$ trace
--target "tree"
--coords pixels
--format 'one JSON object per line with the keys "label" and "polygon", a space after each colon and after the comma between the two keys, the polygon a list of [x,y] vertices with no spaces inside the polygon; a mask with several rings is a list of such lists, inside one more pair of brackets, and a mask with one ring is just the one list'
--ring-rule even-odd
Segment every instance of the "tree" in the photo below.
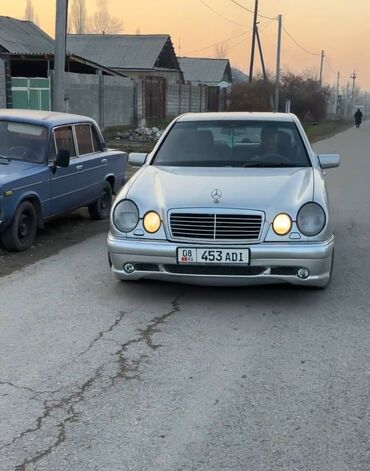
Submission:
{"label": "tree", "polygon": [[25,17],[25,19],[32,22],[36,24],[39,22],[38,17],[34,10],[33,3],[32,5],[32,0],[26,0]]}
{"label": "tree", "polygon": [[215,50],[214,57],[218,59],[225,59],[227,56],[228,50],[225,42],[221,42],[223,43],[219,43],[215,48]]}
{"label": "tree", "polygon": [[[280,103],[280,111],[283,111],[286,98],[291,101],[291,111],[297,115],[301,120],[307,120],[322,121],[326,116],[327,112],[329,95],[330,91],[328,87],[320,85],[316,78],[308,74],[295,74],[287,72],[281,76],[280,94],[281,98]],[[233,86],[231,98],[231,111],[271,111],[271,104],[275,86],[273,77],[269,75],[267,81],[260,76],[255,79],[252,83],[237,83]]]}
{"label": "tree", "polygon": [[98,3],[99,7],[97,11],[90,17],[89,24],[87,32],[104,34],[105,33],[115,34],[121,32],[123,29],[123,25],[120,19],[114,17],[109,13],[106,0],[100,0]]}
{"label": "tree", "polygon": [[262,76],[257,76],[253,82],[251,83],[240,82],[233,85],[231,97],[231,111],[249,111],[264,112],[271,111],[271,106],[270,97],[272,97],[274,93],[274,83],[270,78],[266,81]]}
{"label": "tree", "polygon": [[69,32],[78,34],[82,34],[86,33],[87,28],[88,24],[88,18],[86,6],[86,0],[73,0],[70,13],[69,20]]}
{"label": "tree", "polygon": [[327,105],[330,92],[329,87],[323,86],[320,85],[316,78],[306,74],[301,75],[288,72],[282,75],[282,83],[281,92],[282,98],[287,98],[291,100],[291,111],[297,115],[301,120],[308,119],[321,122],[327,115]]}

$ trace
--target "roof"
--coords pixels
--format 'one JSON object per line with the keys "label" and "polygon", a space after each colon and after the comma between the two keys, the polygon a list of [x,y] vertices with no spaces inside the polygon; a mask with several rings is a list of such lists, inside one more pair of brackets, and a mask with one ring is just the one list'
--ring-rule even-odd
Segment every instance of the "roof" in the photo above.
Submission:
{"label": "roof", "polygon": [[183,71],[185,81],[208,83],[219,83],[225,80],[225,72],[227,76],[226,81],[232,82],[230,64],[228,59],[197,58],[187,57],[181,57],[178,59],[182,71]]}
{"label": "roof", "polygon": [[[85,58],[74,54],[66,53],[66,62],[70,61],[69,62],[82,64],[97,70],[101,70],[107,75],[123,77],[128,78],[123,72],[109,68]],[[8,56],[14,59],[40,59],[40,58],[45,59],[54,60],[54,53],[17,53],[1,52],[0,50],[0,57]]]}
{"label": "roof", "polygon": [[218,112],[214,113],[187,113],[179,117],[178,121],[182,122],[199,121],[270,121],[291,122],[295,120],[295,115],[290,113],[256,112]]}
{"label": "roof", "polygon": [[20,20],[4,16],[0,16],[0,50],[3,48],[7,52],[16,54],[23,53],[54,53],[54,40],[44,32],[36,25],[29,21]]}
{"label": "roof", "polygon": [[67,36],[67,49],[71,52],[90,59],[107,67],[119,69],[153,69],[161,65],[160,60],[166,50],[172,56],[161,66],[169,68],[179,69],[179,67],[170,37],[169,35],[127,35],[105,34],[71,34]]}
{"label": "roof", "polygon": [[232,74],[232,78],[234,83],[243,83],[248,82],[249,78],[247,74],[244,73],[244,72],[237,68],[232,68],[231,70]]}
{"label": "roof", "polygon": [[81,122],[89,122],[94,123],[94,120],[85,116],[65,113],[49,111],[20,110],[15,109],[0,110],[0,120],[6,120],[44,126],[49,127],[47,128],[65,124],[71,124]]}

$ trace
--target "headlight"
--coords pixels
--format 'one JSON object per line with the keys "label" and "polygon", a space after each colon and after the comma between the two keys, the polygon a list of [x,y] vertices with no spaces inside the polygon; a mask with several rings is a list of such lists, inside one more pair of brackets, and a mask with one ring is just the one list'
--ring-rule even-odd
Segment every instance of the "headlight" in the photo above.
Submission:
{"label": "headlight", "polygon": [[147,232],[152,234],[158,231],[161,225],[161,220],[159,214],[153,211],[149,211],[144,217],[143,222],[144,227]]}
{"label": "headlight", "polygon": [[130,232],[135,229],[139,221],[139,212],[137,206],[132,201],[128,200],[123,200],[115,207],[113,215],[113,221],[118,230],[122,232],[126,233]]}
{"label": "headlight", "polygon": [[297,224],[298,228],[303,235],[308,236],[316,236],[322,231],[325,226],[326,222],[326,216],[324,211],[322,207],[316,203],[307,203],[299,210],[297,218]]}
{"label": "headlight", "polygon": [[283,236],[289,233],[292,227],[292,221],[289,215],[284,213],[281,213],[276,216],[273,222],[273,229],[276,234],[280,236]]}

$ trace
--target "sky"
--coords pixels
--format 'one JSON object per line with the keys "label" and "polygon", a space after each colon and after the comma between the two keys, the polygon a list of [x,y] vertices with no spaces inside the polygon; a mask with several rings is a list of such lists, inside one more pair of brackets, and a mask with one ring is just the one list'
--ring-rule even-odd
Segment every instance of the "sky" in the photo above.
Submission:
{"label": "sky", "polygon": [[[324,81],[331,85],[335,83],[338,70],[341,75],[341,85],[346,86],[354,70],[357,75],[357,84],[363,89],[370,90],[370,0],[364,0],[296,0],[259,0],[259,10],[262,15],[275,17],[279,14],[283,15],[283,25],[290,34],[306,51],[297,46],[284,31],[282,39],[282,67],[292,72],[308,71],[317,75],[319,70],[321,50],[325,50],[326,58],[324,64]],[[170,34],[177,54],[200,57],[215,57],[215,44],[224,42],[227,49],[227,55],[233,65],[247,73],[249,67],[251,40],[252,14],[244,10],[230,0],[105,0],[112,15],[123,21],[125,34],[133,34],[139,29],[141,34],[160,33]],[[260,23],[261,39],[267,68],[274,73],[276,61],[277,21],[261,18]],[[33,6],[39,18],[39,26],[54,37],[55,15],[55,0],[33,0]],[[20,19],[24,17],[26,0],[0,0],[0,15],[11,16]],[[85,0],[89,14],[96,12],[98,0]],[[254,0],[236,0],[242,5],[252,10],[254,6]],[[258,57],[256,69],[260,68]]]}

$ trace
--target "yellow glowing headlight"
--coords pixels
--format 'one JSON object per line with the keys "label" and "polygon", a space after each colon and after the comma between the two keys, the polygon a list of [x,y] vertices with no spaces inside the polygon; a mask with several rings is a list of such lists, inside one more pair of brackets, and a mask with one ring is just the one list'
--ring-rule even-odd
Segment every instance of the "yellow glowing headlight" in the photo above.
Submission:
{"label": "yellow glowing headlight", "polygon": [[153,211],[149,211],[144,217],[143,222],[144,227],[147,232],[152,234],[153,233],[157,232],[159,229],[161,224],[161,220],[159,214]]}
{"label": "yellow glowing headlight", "polygon": [[281,213],[276,216],[273,222],[273,228],[274,232],[278,235],[283,236],[289,233],[292,227],[292,221],[289,215],[285,214],[286,213]]}

